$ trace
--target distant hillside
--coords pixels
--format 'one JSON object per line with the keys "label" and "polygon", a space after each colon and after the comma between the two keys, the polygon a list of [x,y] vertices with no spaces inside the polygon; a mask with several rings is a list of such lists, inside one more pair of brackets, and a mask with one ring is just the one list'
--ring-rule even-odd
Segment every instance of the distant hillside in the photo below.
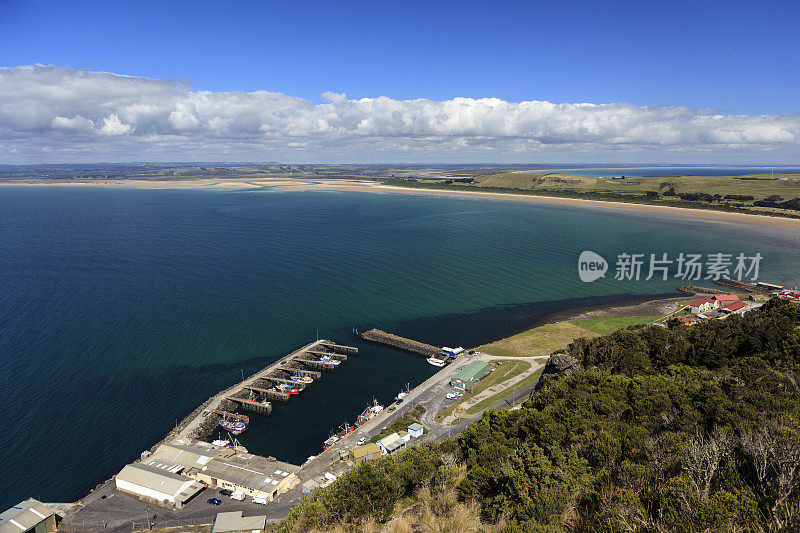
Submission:
{"label": "distant hillside", "polygon": [[589,177],[562,173],[530,172],[503,172],[477,175],[467,179],[418,179],[398,178],[386,180],[385,184],[408,187],[511,193],[586,199],[719,210],[737,212],[795,217],[800,216],[800,174],[759,174],[739,176],[693,176],[643,177],[639,176]]}
{"label": "distant hillside", "polygon": [[757,312],[687,328],[673,323],[668,329],[637,325],[600,337],[575,342],[554,358],[576,370],[567,375],[552,364],[545,385],[517,411],[491,411],[456,439],[413,448],[394,456],[361,464],[330,486],[305,499],[275,531],[337,530],[342,531],[583,531],[798,531],[800,521],[800,304],[773,300]]}

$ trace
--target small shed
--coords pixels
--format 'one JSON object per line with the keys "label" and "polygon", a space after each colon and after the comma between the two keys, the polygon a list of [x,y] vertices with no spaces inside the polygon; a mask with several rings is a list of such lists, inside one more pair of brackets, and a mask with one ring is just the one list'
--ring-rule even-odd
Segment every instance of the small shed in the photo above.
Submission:
{"label": "small shed", "polygon": [[359,464],[363,461],[379,457],[381,454],[381,450],[376,443],[368,443],[352,449],[352,454],[355,464]]}
{"label": "small shed", "polygon": [[489,363],[480,361],[473,361],[468,365],[457,373],[451,378],[451,386],[461,389],[468,389],[488,374],[491,370],[491,366]]}
{"label": "small shed", "polygon": [[424,433],[424,426],[418,423],[413,424],[409,425],[408,430],[409,435],[414,438],[420,438]]}

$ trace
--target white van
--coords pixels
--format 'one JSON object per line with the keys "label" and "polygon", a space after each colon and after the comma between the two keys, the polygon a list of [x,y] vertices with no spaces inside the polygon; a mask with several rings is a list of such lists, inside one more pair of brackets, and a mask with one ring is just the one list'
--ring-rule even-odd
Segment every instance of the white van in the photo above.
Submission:
{"label": "white van", "polygon": [[232,500],[240,501],[244,501],[246,496],[244,492],[240,491],[236,491],[230,496]]}
{"label": "white van", "polygon": [[268,503],[266,496],[261,495],[257,495],[253,497],[252,502],[252,503],[256,504],[265,505]]}

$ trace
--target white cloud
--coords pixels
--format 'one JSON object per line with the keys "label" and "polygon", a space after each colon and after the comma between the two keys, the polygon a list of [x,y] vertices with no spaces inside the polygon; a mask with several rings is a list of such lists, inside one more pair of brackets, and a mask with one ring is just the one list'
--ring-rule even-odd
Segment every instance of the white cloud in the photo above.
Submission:
{"label": "white cloud", "polygon": [[787,154],[797,161],[800,144],[800,114],[769,115],[733,115],[681,107],[656,107],[624,104],[559,104],[543,101],[508,102],[494,98],[456,98],[446,101],[393,99],[385,97],[350,99],[345,95],[326,91],[323,104],[274,92],[221,92],[195,91],[181,83],[50,66],[38,65],[0,69],[0,140],[14,148],[5,152],[18,161],[20,154],[39,154],[45,147],[68,158],[75,154],[146,160],[214,159],[216,153],[226,154],[227,159],[281,159],[282,150],[313,159],[342,158],[357,161],[374,161],[377,153],[385,160],[400,161],[428,158],[440,161],[466,159],[473,161],[547,157],[566,160],[577,154],[592,155],[630,153],[655,154],[741,154],[769,152]]}
{"label": "white cloud", "polygon": [[116,114],[112,114],[103,119],[103,126],[99,129],[99,133],[109,136],[116,136],[128,134],[131,130],[131,126],[121,122],[119,116]]}

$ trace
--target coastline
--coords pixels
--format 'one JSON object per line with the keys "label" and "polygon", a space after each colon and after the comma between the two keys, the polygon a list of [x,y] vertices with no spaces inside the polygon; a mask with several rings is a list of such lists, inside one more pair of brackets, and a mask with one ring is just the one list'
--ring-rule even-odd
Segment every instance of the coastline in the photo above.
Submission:
{"label": "coastline", "polygon": [[458,191],[442,189],[423,189],[385,185],[378,185],[374,187],[382,190],[409,193],[432,194],[465,197],[479,197],[547,204],[566,205],[582,207],[595,207],[651,214],[665,214],[704,219],[719,222],[738,222],[793,229],[800,229],[800,219],[751,214],[667,206],[596,200],[522,194],[472,191]]}
{"label": "coastline", "polygon": [[119,180],[71,181],[22,180],[18,181],[0,181],[0,187],[52,187],[103,187],[170,190],[195,190],[242,191],[273,190],[277,192],[290,191],[332,191],[391,192],[405,194],[421,194],[496,199],[545,204],[608,209],[655,215],[669,215],[684,218],[688,217],[717,222],[756,224],[765,227],[800,230],[800,219],[764,215],[657,205],[525,194],[403,187],[383,184],[379,181],[354,179],[264,178],[222,180],[202,178],[183,180],[124,179]]}
{"label": "coastline", "polygon": [[[676,302],[687,300],[688,296],[672,296],[665,294],[656,295],[633,295],[629,298],[611,304],[597,303],[576,306],[533,318],[525,326],[502,337],[491,339],[484,344],[504,340],[517,334],[534,328],[559,322],[587,318],[610,318],[665,314],[656,311]],[[64,512],[63,517],[81,509],[85,504],[94,500],[94,495],[113,482],[118,469],[110,473],[98,476],[98,480],[81,492],[81,497],[71,503],[49,504],[56,505]],[[146,449],[152,451],[158,446],[181,435],[188,423],[210,404],[214,398],[236,387],[238,382],[219,393],[214,394],[180,418],[176,426]],[[294,351],[275,362],[282,360],[299,350]],[[435,373],[430,379],[439,374]]]}

